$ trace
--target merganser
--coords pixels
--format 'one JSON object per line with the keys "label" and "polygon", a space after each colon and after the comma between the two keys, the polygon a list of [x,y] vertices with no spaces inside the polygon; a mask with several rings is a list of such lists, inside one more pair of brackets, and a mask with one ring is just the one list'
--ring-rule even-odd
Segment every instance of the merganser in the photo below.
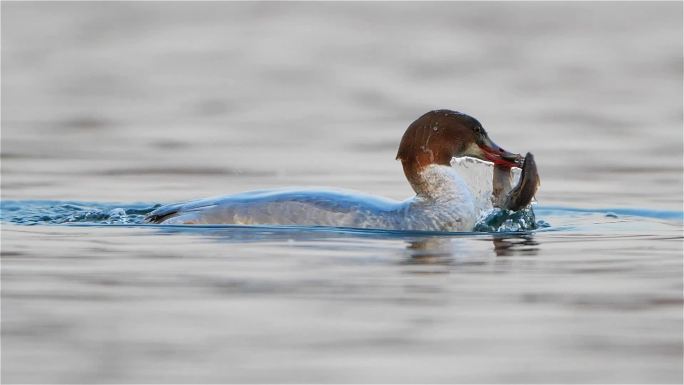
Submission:
{"label": "merganser", "polygon": [[[538,181],[534,159],[530,153],[525,157],[503,150],[490,139],[481,124],[471,116],[451,110],[435,110],[424,114],[409,126],[402,137],[396,158],[401,161],[405,175],[416,195],[404,201],[397,201],[351,191],[307,188],[262,190],[162,206],[151,212],[146,218],[146,222],[168,224],[229,224],[252,225],[303,225],[426,231],[472,231],[480,214],[477,210],[473,196],[467,185],[451,165],[452,158],[467,156],[491,162],[495,165],[492,201],[496,207],[518,210],[528,205],[536,192]],[[517,187],[511,188],[511,167],[523,167],[523,174]]]}

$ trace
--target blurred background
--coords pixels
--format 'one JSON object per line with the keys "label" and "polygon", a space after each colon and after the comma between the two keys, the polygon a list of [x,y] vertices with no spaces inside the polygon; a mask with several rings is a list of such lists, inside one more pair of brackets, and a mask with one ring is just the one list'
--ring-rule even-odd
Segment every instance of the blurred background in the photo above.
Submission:
{"label": "blurred background", "polygon": [[680,209],[682,201],[682,7],[677,2],[513,3],[268,3],[149,3],[115,2],[107,3],[7,3],[2,6],[2,197],[125,201],[173,201],[267,187],[298,185],[326,185],[357,189],[401,199],[412,194],[394,154],[403,131],[416,118],[430,109],[447,108],[465,112],[479,119],[497,143],[514,152],[532,151],[537,157],[543,184],[537,199],[544,204],[567,203],[579,206],[633,206]]}
{"label": "blurred background", "polygon": [[[402,133],[413,120],[430,109],[451,108],[477,117],[497,144],[511,151],[535,153],[541,177],[538,218],[551,222],[552,230],[525,234],[420,237],[356,232],[239,228],[215,229],[102,226],[24,226],[2,223],[2,382],[62,383],[281,382],[682,383],[682,175],[682,2],[546,2],[2,2],[2,70],[1,199],[21,201],[2,210],[21,209],[27,199],[75,200],[135,207],[263,188],[302,185],[348,188],[399,199],[413,195],[395,155]],[[616,207],[639,209],[634,211],[578,210]]]}

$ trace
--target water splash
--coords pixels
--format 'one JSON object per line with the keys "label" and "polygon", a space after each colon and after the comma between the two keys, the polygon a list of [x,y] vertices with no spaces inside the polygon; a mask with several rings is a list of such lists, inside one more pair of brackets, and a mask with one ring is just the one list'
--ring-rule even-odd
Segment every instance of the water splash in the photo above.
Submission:
{"label": "water splash", "polygon": [[[493,208],[492,201],[493,180],[494,168],[492,163],[469,157],[464,157],[460,158],[452,158],[451,165],[465,181],[474,198],[476,208],[480,214],[480,217],[485,217],[492,213]],[[521,174],[521,170],[517,168],[511,169],[512,175],[512,185],[515,186],[519,181]]]}
{"label": "water splash", "polygon": [[496,209],[491,211],[481,219],[476,225],[474,229],[475,232],[487,232],[491,233],[504,232],[513,232],[534,230],[542,228],[547,228],[551,226],[545,221],[536,221],[535,213],[532,207],[527,208],[519,211],[503,210]]}
{"label": "water splash", "polygon": [[50,201],[1,201],[0,206],[0,220],[23,225],[46,225],[86,223],[103,225],[122,224],[134,225],[143,223],[144,216],[151,211],[160,206],[141,203],[127,204],[102,203],[96,202]]}
{"label": "water splash", "polygon": [[[492,193],[493,168],[492,164],[468,157],[461,158],[452,158],[451,165],[465,181],[473,196],[476,209],[480,214],[480,218],[486,216],[493,208],[491,199]],[[516,181],[520,174],[514,172],[514,178]]]}
{"label": "water splash", "polygon": [[[541,228],[550,227],[545,221],[536,221],[534,210],[530,207],[516,212],[494,208],[491,200],[492,194],[493,164],[469,157],[453,158],[451,164],[465,181],[473,195],[479,219],[474,229],[477,232],[514,232],[535,230]],[[513,185],[517,184],[521,174],[520,169],[512,169],[513,177]]]}

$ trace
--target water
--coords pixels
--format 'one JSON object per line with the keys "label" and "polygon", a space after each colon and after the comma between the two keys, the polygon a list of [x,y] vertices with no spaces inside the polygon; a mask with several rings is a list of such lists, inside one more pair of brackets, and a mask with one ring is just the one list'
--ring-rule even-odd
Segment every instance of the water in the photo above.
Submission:
{"label": "water", "polygon": [[[678,3],[553,3],[385,3],[363,4],[313,3],[60,3],[2,3],[2,382],[65,383],[225,382],[682,382],[682,5]],[[157,204],[271,187],[316,185],[353,189],[401,200],[412,194],[394,157],[402,132],[414,118],[432,108],[456,108],[479,118],[494,141],[510,151],[535,153],[542,182],[534,212],[548,227],[529,229],[493,223],[502,232],[446,234],[328,228],[249,226],[157,226],[140,224],[141,216]]]}

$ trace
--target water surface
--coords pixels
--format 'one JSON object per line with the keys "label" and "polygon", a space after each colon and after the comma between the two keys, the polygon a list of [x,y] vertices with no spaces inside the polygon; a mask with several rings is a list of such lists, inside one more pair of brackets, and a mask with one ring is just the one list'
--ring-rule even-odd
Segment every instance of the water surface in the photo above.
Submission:
{"label": "water surface", "polygon": [[[330,3],[2,3],[2,370],[2,383],[405,382],[682,383],[682,3]],[[542,181],[534,213],[551,226],[523,232],[440,234],[330,228],[140,225],[141,216],[156,204],[282,186],[333,186],[404,200],[412,193],[394,156],[401,134],[413,119],[434,108],[455,108],[479,118],[495,142],[511,151],[535,153]]]}

